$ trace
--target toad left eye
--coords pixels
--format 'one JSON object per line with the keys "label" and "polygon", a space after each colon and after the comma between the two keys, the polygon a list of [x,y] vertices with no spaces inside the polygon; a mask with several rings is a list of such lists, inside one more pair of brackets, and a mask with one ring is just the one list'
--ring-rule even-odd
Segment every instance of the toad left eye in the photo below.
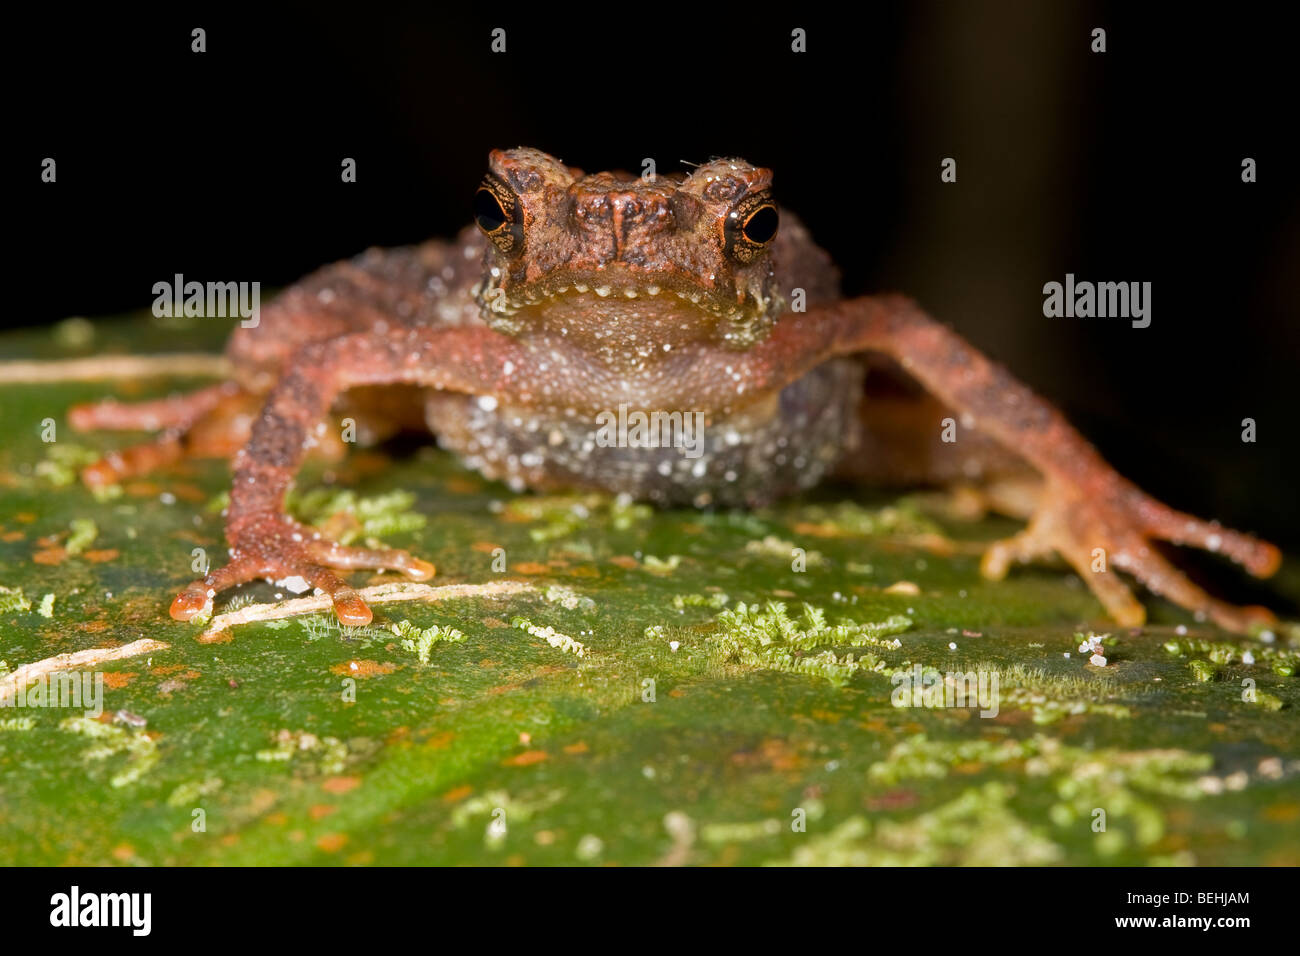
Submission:
{"label": "toad left eye", "polygon": [[775,206],[769,203],[761,206],[750,214],[741,227],[746,239],[754,243],[762,245],[771,241],[776,235],[779,223],[779,215]]}
{"label": "toad left eye", "polygon": [[725,224],[726,249],[729,255],[742,264],[749,264],[760,257],[777,235],[779,224],[779,213],[768,192],[764,191],[745,198],[728,214]]}

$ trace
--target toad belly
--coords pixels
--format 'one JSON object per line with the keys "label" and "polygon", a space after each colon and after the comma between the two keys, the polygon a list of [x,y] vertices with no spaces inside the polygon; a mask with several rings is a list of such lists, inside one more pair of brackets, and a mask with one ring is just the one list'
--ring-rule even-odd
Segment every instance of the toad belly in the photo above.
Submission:
{"label": "toad belly", "polygon": [[495,400],[436,392],[426,404],[426,418],[441,446],[457,453],[468,466],[517,490],[597,489],[667,506],[755,506],[819,483],[857,443],[857,406],[861,393],[862,368],[852,361],[835,361],[821,365],[768,400],[721,421],[691,410],[640,409],[631,403],[587,417],[559,417],[498,405]]}

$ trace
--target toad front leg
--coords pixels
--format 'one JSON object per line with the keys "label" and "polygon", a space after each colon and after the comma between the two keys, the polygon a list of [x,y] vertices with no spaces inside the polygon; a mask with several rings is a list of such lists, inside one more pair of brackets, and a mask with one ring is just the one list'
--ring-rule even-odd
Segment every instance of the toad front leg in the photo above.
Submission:
{"label": "toad front leg", "polygon": [[331,595],[339,621],[353,626],[368,623],[373,615],[363,600],[335,571],[366,568],[397,570],[419,581],[434,575],[433,566],[402,551],[342,547],[290,518],[284,512],[284,496],[313,437],[312,432],[341,392],[354,386],[405,383],[482,395],[504,396],[508,379],[512,395],[526,395],[537,385],[527,380],[526,362],[513,341],[481,328],[418,328],[397,332],[358,332],[304,346],[287,365],[288,371],[270,393],[247,444],[235,457],[233,482],[226,524],[231,562],[185,588],[175,599],[169,612],[175,620],[189,620],[207,608],[215,594],[248,580],[265,577],[277,580],[297,577]]}
{"label": "toad front leg", "polygon": [[1232,606],[1208,595],[1152,548],[1153,538],[1225,554],[1257,577],[1270,576],[1280,564],[1280,552],[1271,544],[1164,506],[1121,477],[1065,420],[1057,410],[903,296],[883,296],[851,300],[783,319],[773,336],[747,356],[750,383],[761,389],[777,387],[831,357],[861,352],[886,353],[971,426],[1028,461],[1046,480],[1037,507],[1023,533],[988,548],[981,566],[986,577],[1003,578],[1013,562],[1025,562],[1058,552],[1075,568],[1117,622],[1131,627],[1145,621],[1145,609],[1111,568],[1129,572],[1152,591],[1237,633],[1275,621],[1265,608]]}

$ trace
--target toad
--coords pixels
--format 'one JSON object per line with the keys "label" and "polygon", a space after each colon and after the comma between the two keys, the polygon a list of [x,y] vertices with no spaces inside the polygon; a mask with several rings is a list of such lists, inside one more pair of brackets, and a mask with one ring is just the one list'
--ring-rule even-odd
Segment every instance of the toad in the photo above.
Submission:
{"label": "toad", "polygon": [[[1143,623],[1146,610],[1116,571],[1231,631],[1244,632],[1274,620],[1264,608],[1235,606],[1208,595],[1152,546],[1156,539],[1222,553],[1258,577],[1276,571],[1281,553],[1268,543],[1163,505],[1117,474],[1053,407],[903,295],[842,298],[836,268],[796,217],[776,204],[770,171],[737,159],[712,160],[689,173],[651,178],[583,173],[536,149],[491,152],[488,171],[473,198],[473,223],[454,240],[368,252],[307,276],[264,309],[255,328],[237,327],[227,347],[234,380],[156,402],[79,405],[70,415],[75,428],[146,428],[162,432],[158,440],[109,455],[82,474],[90,485],[118,482],[187,455],[233,455],[233,483],[225,519],[230,561],[182,589],[170,606],[171,617],[186,621],[210,609],[214,596],[252,578],[297,579],[330,595],[341,623],[368,624],[372,612],[340,572],[385,568],[418,580],[434,575],[434,566],[404,551],[341,546],[285,514],[284,498],[306,453],[338,451],[337,415],[347,415],[369,441],[416,423],[474,468],[517,489],[596,488],[671,506],[754,506],[826,480],[977,485],[987,502],[1028,522],[1022,532],[986,547],[983,574],[1001,579],[1013,565],[1059,554],[1078,572],[1113,618],[1123,626]],[[677,423],[701,423],[688,456],[678,440],[597,440],[609,417],[631,411],[669,431]],[[911,390],[876,385],[893,380],[914,382]]]}

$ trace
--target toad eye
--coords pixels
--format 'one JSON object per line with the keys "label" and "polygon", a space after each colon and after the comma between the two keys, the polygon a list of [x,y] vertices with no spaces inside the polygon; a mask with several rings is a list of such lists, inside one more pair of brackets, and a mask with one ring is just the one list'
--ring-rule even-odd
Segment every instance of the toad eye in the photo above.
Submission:
{"label": "toad eye", "polygon": [[475,222],[484,233],[489,235],[504,225],[509,219],[500,202],[491,191],[485,187],[480,187],[474,198],[474,210]]}
{"label": "toad eye", "polygon": [[749,241],[762,245],[768,243],[775,237],[779,223],[779,215],[775,206],[769,203],[761,206],[748,216],[741,228],[745,236]]}
{"label": "toad eye", "polygon": [[522,212],[517,198],[504,183],[489,174],[475,194],[473,201],[473,215],[476,225],[493,243],[501,253],[513,256],[522,251],[524,235],[522,221]]}
{"label": "toad eye", "polygon": [[743,265],[754,261],[762,254],[777,235],[779,223],[779,213],[769,194],[765,191],[745,198],[728,214],[724,228],[727,253]]}

